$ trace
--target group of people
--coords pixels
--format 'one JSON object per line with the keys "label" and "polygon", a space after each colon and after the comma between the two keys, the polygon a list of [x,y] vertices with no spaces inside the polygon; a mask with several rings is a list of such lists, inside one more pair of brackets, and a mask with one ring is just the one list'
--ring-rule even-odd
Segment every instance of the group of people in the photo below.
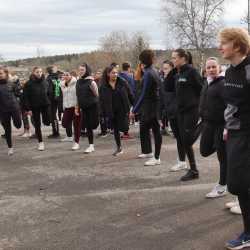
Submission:
{"label": "group of people", "polygon": [[[247,32],[240,28],[225,28],[219,34],[219,50],[223,58],[228,61],[230,65],[226,72],[222,72],[219,60],[214,57],[210,57],[206,60],[205,69],[206,76],[202,78],[198,71],[194,68],[191,53],[183,49],[173,50],[171,59],[163,62],[161,73],[153,67],[155,56],[152,50],[144,50],[139,57],[140,64],[132,75],[129,63],[123,63],[121,73],[117,64],[113,63],[104,70],[101,77],[96,82],[90,67],[87,63],[79,64],[78,73],[66,71],[60,74],[55,66],[49,67],[47,78],[40,67],[35,67],[32,72],[30,78],[18,92],[17,84],[10,81],[7,67],[0,66],[0,117],[9,149],[8,154],[13,155],[13,149],[11,135],[11,119],[16,129],[22,126],[21,114],[25,117],[30,114],[35,130],[35,135],[38,140],[38,150],[43,151],[45,148],[42,135],[41,124],[41,118],[44,125],[52,125],[53,134],[49,138],[55,138],[59,137],[58,111],[63,110],[62,125],[66,130],[66,137],[62,141],[73,141],[72,150],[78,150],[81,131],[82,127],[86,128],[89,146],[84,153],[91,153],[95,150],[94,145],[94,130],[101,124],[101,135],[105,136],[109,127],[113,131],[116,149],[113,155],[117,156],[123,153],[120,132],[129,137],[129,120],[139,121],[141,152],[139,158],[150,158],[145,162],[145,166],[153,166],[161,164],[160,157],[162,141],[161,128],[165,128],[166,124],[170,125],[177,144],[178,162],[170,171],[188,170],[180,181],[187,181],[199,178],[199,172],[196,161],[193,145],[200,135],[200,152],[202,156],[207,157],[216,152],[220,168],[219,182],[206,197],[215,198],[226,194],[227,190],[237,196],[238,201],[229,203],[227,207],[236,210],[242,215],[244,226],[244,231],[237,239],[227,242],[227,249],[242,249],[250,246],[250,101],[249,97],[250,89],[250,38]],[[151,132],[154,138],[154,153],[151,142]],[[23,122],[28,131],[27,122]],[[189,163],[189,169],[186,162],[186,156]],[[19,101],[15,97],[19,95]]]}

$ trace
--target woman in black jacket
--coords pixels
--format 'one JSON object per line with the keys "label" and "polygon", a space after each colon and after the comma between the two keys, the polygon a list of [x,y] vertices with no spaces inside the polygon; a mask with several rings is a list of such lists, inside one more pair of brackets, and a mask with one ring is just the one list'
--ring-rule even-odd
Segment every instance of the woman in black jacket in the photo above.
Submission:
{"label": "woman in black jacket", "polygon": [[162,141],[162,137],[160,131],[160,91],[161,81],[158,73],[153,67],[154,53],[150,50],[145,50],[140,54],[139,58],[141,62],[144,66],[144,73],[142,81],[142,91],[140,96],[133,108],[131,116],[134,116],[140,109],[140,136],[142,147],[142,151],[143,155],[151,155],[152,151],[151,146],[150,129],[152,129],[154,137],[155,145],[155,151],[154,156],[145,163],[146,166],[152,166],[161,164],[160,158],[160,154]]}
{"label": "woman in black jacket", "polygon": [[225,143],[223,139],[223,132],[225,123],[224,118],[224,113],[226,106],[224,100],[223,92],[225,81],[223,76],[220,76],[220,66],[217,58],[212,57],[207,59],[206,64],[206,72],[207,78],[203,87],[200,102],[200,115],[203,121],[201,138],[200,143],[200,151],[202,156],[206,157],[216,152],[220,165],[220,176],[219,183],[215,186],[211,192],[206,195],[207,198],[214,198],[223,196],[227,193],[226,180],[227,171],[226,152],[226,148]]}
{"label": "woman in black jacket", "polygon": [[17,99],[15,95],[15,85],[9,81],[9,72],[7,68],[5,67],[0,66],[0,120],[5,131],[5,136],[8,147],[8,155],[12,155],[14,153],[12,145],[11,124],[11,120],[12,120],[15,127],[19,129],[22,125],[20,108]]}
{"label": "woman in black jacket", "polygon": [[116,143],[117,148],[113,154],[114,156],[118,156],[118,155],[123,153],[121,145],[120,132],[124,132],[128,131],[128,116],[130,109],[130,105],[133,104],[133,95],[131,90],[127,82],[118,76],[118,71],[116,66],[110,66],[105,69],[103,73],[102,84],[100,90],[100,103],[103,111],[108,118],[111,122],[113,126],[114,132],[114,136]]}
{"label": "woman in black jacket", "polygon": [[51,121],[50,112],[50,102],[48,96],[48,83],[45,79],[42,69],[39,67],[34,67],[31,75],[29,81],[25,84],[24,91],[24,95],[25,109],[28,113],[32,115],[34,123],[35,131],[39,144],[38,145],[38,150],[42,152],[45,148],[42,136],[41,125],[41,115],[42,119],[44,125],[49,126]]}
{"label": "woman in black jacket", "polygon": [[223,58],[228,60],[231,65],[226,71],[225,75],[224,94],[224,99],[227,106],[224,114],[226,127],[224,139],[226,139],[227,155],[227,184],[229,192],[238,196],[239,204],[241,208],[244,227],[242,234],[237,238],[228,242],[226,246],[229,249],[242,249],[250,246],[250,100],[249,96],[250,90],[250,58],[249,54],[250,48],[250,37],[247,31],[241,28],[226,28],[219,33],[219,48]]}
{"label": "woman in black jacket", "polygon": [[180,136],[187,156],[189,161],[190,166],[190,170],[181,178],[181,181],[187,181],[199,178],[199,173],[197,169],[194,152],[192,145],[193,145],[198,136],[197,129],[197,125],[199,118],[199,114],[198,110],[200,97],[200,93],[202,88],[202,81],[201,77],[197,71],[192,67],[192,58],[191,54],[182,49],[176,49],[172,54],[172,61],[177,71],[175,82],[176,90],[177,112],[178,124]]}
{"label": "woman in black jacket", "polygon": [[[89,143],[89,147],[83,152],[87,154],[93,152],[94,152],[94,137],[93,130],[97,128],[99,124],[99,117],[98,106],[99,98],[98,87],[93,78],[91,75],[91,70],[89,66],[85,63],[79,66],[79,78],[76,84],[76,92],[78,104],[78,106],[82,113],[82,120],[86,126],[88,139]],[[80,111],[75,111],[78,112]]]}

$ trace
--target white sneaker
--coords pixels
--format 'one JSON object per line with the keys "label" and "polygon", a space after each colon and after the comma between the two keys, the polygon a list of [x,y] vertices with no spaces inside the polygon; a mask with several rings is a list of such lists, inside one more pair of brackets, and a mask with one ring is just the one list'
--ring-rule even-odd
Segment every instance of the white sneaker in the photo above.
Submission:
{"label": "white sneaker", "polygon": [[188,169],[187,163],[184,161],[180,161],[170,169],[171,172],[175,172],[183,170]]}
{"label": "white sneaker", "polygon": [[9,148],[8,151],[8,156],[12,156],[14,153],[14,152],[13,148]]}
{"label": "white sneaker", "polygon": [[160,165],[161,164],[161,160],[159,159],[155,159],[154,157],[152,158],[146,162],[145,161],[144,166],[151,166]]}
{"label": "white sneaker", "polygon": [[150,154],[142,154],[138,155],[138,158],[144,159],[145,158],[152,158],[154,156],[153,153],[148,153]]}
{"label": "white sneaker", "polygon": [[60,125],[62,125],[62,121],[59,120],[58,123]]}
{"label": "white sneaker", "polygon": [[74,142],[72,148],[73,151],[79,150],[80,148],[80,147],[79,143]]}
{"label": "white sneaker", "polygon": [[44,151],[45,149],[45,147],[44,142],[40,142],[38,145],[38,150],[40,151]]}
{"label": "white sneaker", "polygon": [[73,137],[68,137],[66,136],[65,138],[61,139],[61,142],[73,142]]}
{"label": "white sneaker", "polygon": [[229,202],[225,204],[225,207],[229,209],[233,208],[231,207],[239,206],[239,202],[237,197],[235,200],[236,201]]}
{"label": "white sneaker", "polygon": [[235,206],[230,209],[230,212],[234,214],[241,215],[242,214],[241,209],[239,205]]}
{"label": "white sneaker", "polygon": [[134,125],[136,128],[139,127],[139,122],[135,122]]}
{"label": "white sneaker", "polygon": [[24,138],[28,138],[32,135],[31,134],[30,132],[26,132],[20,137]]}
{"label": "white sneaker", "polygon": [[86,154],[87,154],[91,153],[95,151],[94,146],[93,144],[90,144],[88,148],[83,152]]}
{"label": "white sneaker", "polygon": [[227,188],[226,184],[225,186],[223,186],[219,184],[217,184],[212,190],[212,191],[207,194],[206,197],[207,198],[215,198],[225,196],[227,193]]}

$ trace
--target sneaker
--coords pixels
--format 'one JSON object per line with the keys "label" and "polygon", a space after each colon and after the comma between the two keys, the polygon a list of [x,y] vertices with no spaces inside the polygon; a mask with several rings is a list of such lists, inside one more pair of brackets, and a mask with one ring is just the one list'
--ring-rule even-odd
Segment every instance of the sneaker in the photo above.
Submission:
{"label": "sneaker", "polygon": [[9,148],[8,151],[8,156],[12,156],[14,153],[14,152],[13,148]]}
{"label": "sneaker", "polygon": [[121,147],[120,148],[116,148],[118,149],[113,153],[113,156],[120,156],[118,155],[123,154],[123,151]]}
{"label": "sneaker", "polygon": [[40,142],[38,145],[38,150],[40,151],[44,151],[45,150],[45,146],[43,142]]}
{"label": "sneaker", "polygon": [[74,142],[72,148],[73,151],[79,150],[80,148],[80,147],[79,143]]}
{"label": "sneaker", "polygon": [[73,142],[73,137],[66,137],[62,139],[61,138],[61,142]]}
{"label": "sneaker", "polygon": [[94,146],[93,144],[90,144],[88,148],[83,152],[86,154],[87,154],[91,153],[95,151]]}
{"label": "sneaker", "polygon": [[175,172],[187,169],[188,167],[185,161],[180,161],[170,169],[171,172]]}
{"label": "sneaker", "polygon": [[47,138],[52,139],[59,138],[60,136],[60,134],[56,133],[58,134],[52,134],[47,137]]}
{"label": "sneaker", "polygon": [[160,165],[161,164],[161,160],[159,159],[155,159],[155,157],[152,158],[146,162],[145,161],[144,166],[151,166]]}
{"label": "sneaker", "polygon": [[6,135],[4,134],[1,135],[2,138],[6,138]]}
{"label": "sneaker", "polygon": [[28,138],[32,139],[36,139],[37,138],[36,134],[30,134],[32,135]]}
{"label": "sneaker", "polygon": [[135,122],[134,124],[135,128],[139,127],[139,122]]}
{"label": "sneaker", "polygon": [[58,123],[60,125],[62,125],[62,121],[59,120]]}
{"label": "sneaker", "polygon": [[153,153],[150,153],[146,154],[142,154],[138,155],[138,158],[142,159],[147,158],[153,158],[154,154],[153,156]]}
{"label": "sneaker", "polygon": [[236,201],[232,201],[225,204],[225,207],[229,209],[233,208],[231,207],[239,206],[239,202],[237,197],[235,200]]}
{"label": "sneaker", "polygon": [[103,138],[107,137],[108,135],[107,131],[106,133],[101,133],[100,137],[101,136]]}
{"label": "sneaker", "polygon": [[30,138],[31,137],[31,133],[30,132],[26,132],[20,137],[26,138]]}
{"label": "sneaker", "polygon": [[186,174],[183,176],[182,176],[180,180],[183,181],[188,181],[196,179],[200,178],[199,177],[199,172],[196,170],[190,170],[192,169],[188,170]]}
{"label": "sneaker", "polygon": [[223,186],[219,184],[217,184],[212,190],[212,191],[207,194],[206,197],[207,198],[215,198],[225,196],[227,193],[227,186],[225,185]]}
{"label": "sneaker", "polygon": [[123,134],[121,137],[121,139],[125,140],[132,139],[134,138],[130,135],[128,134]]}
{"label": "sneaker", "polygon": [[237,205],[233,207],[230,209],[230,212],[234,214],[241,215],[242,214],[241,209],[239,205]]}
{"label": "sneaker", "polygon": [[242,249],[246,247],[250,247],[250,235],[248,235],[244,233],[242,233],[237,239],[233,240],[227,242],[226,247],[226,248],[231,250],[238,249],[236,250],[241,249]]}

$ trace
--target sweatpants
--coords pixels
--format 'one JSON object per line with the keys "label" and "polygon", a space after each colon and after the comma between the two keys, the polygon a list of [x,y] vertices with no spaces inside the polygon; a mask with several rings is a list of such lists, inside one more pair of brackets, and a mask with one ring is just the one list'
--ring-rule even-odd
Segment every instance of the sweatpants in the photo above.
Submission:
{"label": "sweatpants", "polygon": [[41,107],[33,108],[32,111],[32,115],[34,123],[35,129],[35,133],[38,139],[39,143],[43,141],[42,137],[41,126],[41,118],[42,116],[42,121],[45,126],[49,126],[51,122],[50,111],[49,106],[43,106],[45,107]]}
{"label": "sweatpants", "polygon": [[197,171],[197,169],[194,151],[192,146],[197,138],[196,137],[196,133],[197,125],[199,117],[198,113],[198,109],[195,108],[186,112],[178,114],[178,124],[180,137],[186,154],[188,158],[191,170],[196,171]]}
{"label": "sweatpants", "polygon": [[148,121],[141,120],[140,123],[140,136],[142,153],[145,154],[153,153],[152,152],[152,148],[151,141],[150,130],[152,129],[153,134],[154,138],[155,146],[155,159],[159,159],[160,155],[161,148],[162,142],[162,138],[160,130],[160,125],[157,119],[158,118],[154,118]]}
{"label": "sweatpants", "polygon": [[200,143],[200,151],[201,155],[205,157],[209,156],[215,152],[217,152],[217,157],[219,162],[220,168],[220,175],[219,184],[222,185],[226,185],[227,173],[227,160],[226,147],[225,143],[223,139],[223,134],[224,126],[222,125],[217,125],[210,122],[204,122],[202,132]]}
{"label": "sweatpants", "polygon": [[20,110],[16,110],[14,111],[1,113],[0,115],[1,117],[1,122],[3,127],[5,131],[5,136],[7,144],[9,148],[12,148],[12,133],[11,120],[12,120],[14,125],[17,129],[21,128],[22,124],[21,115]]}
{"label": "sweatpants", "polygon": [[79,143],[80,138],[81,126],[81,114],[80,112],[79,116],[75,115],[75,108],[73,107],[69,108],[67,108],[64,110],[62,122],[62,126],[66,129],[66,133],[68,137],[72,137],[73,136],[72,129],[72,125],[73,123],[74,133],[74,139],[76,143]]}
{"label": "sweatpants", "polygon": [[57,112],[59,108],[60,103],[59,99],[58,101],[56,100],[52,100],[54,101],[51,101],[50,109],[51,115],[51,119],[52,131],[53,135],[58,135],[59,133],[59,123],[57,117]]}

